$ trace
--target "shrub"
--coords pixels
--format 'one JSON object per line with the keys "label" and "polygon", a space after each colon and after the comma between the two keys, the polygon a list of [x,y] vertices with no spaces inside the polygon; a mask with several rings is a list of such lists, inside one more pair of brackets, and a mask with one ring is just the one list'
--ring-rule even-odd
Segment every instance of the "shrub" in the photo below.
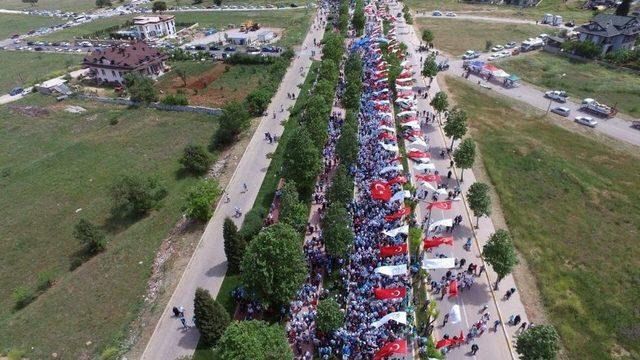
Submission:
{"label": "shrub", "polygon": [[146,103],[150,102],[154,102],[158,100],[157,90],[155,89],[153,80],[149,78],[139,74],[135,73],[127,73],[124,78],[124,84],[127,91],[130,95],[131,100],[133,101]]}
{"label": "shrub", "polygon": [[242,238],[248,243],[259,233],[263,226],[264,218],[267,214],[267,210],[262,207],[256,206],[246,213],[242,227],[239,233]]}
{"label": "shrub", "polygon": [[271,100],[271,96],[266,90],[262,89],[258,89],[253,91],[248,95],[246,99],[248,110],[252,116],[257,116],[262,115],[267,108]]}
{"label": "shrub", "polygon": [[174,94],[169,94],[164,97],[161,102],[164,104],[169,105],[176,105],[185,106],[189,104],[188,97],[184,94],[176,93]]}
{"label": "shrub", "polygon": [[211,218],[213,212],[212,205],[219,196],[221,192],[218,185],[217,181],[213,180],[203,180],[191,188],[186,197],[184,209],[188,218],[191,219],[205,222]]}
{"label": "shrub", "polygon": [[100,228],[85,219],[80,219],[74,228],[74,238],[84,245],[85,251],[89,254],[95,254],[104,250],[106,246],[106,236]]}
{"label": "shrub", "polygon": [[140,216],[145,215],[152,209],[158,206],[161,199],[167,195],[167,190],[156,178],[150,177],[142,177],[138,175],[123,175],[111,187],[111,195],[113,200],[112,213],[114,215],[126,217],[127,216]]}
{"label": "shrub", "polygon": [[100,356],[100,360],[117,360],[119,353],[119,349],[115,347],[108,347],[102,352]]}
{"label": "shrub", "polygon": [[219,126],[212,138],[211,143],[211,148],[218,149],[230,145],[237,139],[238,135],[250,125],[250,115],[244,104],[237,102],[231,102],[223,109],[223,113],[219,118]]}
{"label": "shrub", "polygon": [[39,273],[38,272],[36,287],[38,291],[43,291],[49,288],[54,284],[55,276],[54,272],[50,270],[46,271],[43,271]]}
{"label": "shrub", "polygon": [[12,299],[15,303],[16,309],[22,309],[35,299],[35,295],[29,287],[21,285],[13,290],[12,295]]}
{"label": "shrub", "polygon": [[318,303],[317,310],[317,329],[326,335],[329,335],[340,328],[344,323],[344,316],[341,311],[340,306],[332,297],[328,299],[322,300]]}
{"label": "shrub", "polygon": [[191,173],[199,175],[205,173],[209,168],[211,164],[212,160],[208,152],[203,146],[199,145],[189,144],[184,148],[182,157],[179,159],[179,163],[183,166],[183,168]]}

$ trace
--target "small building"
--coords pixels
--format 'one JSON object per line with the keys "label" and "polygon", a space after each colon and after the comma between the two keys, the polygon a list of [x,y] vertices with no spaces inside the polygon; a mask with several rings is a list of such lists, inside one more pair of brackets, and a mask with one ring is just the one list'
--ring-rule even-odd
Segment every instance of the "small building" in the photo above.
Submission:
{"label": "small building", "polygon": [[70,95],[72,92],[66,84],[66,80],[59,78],[54,78],[43,82],[39,84],[34,85],[35,89],[40,93],[48,95],[62,96],[60,95],[66,96]]}
{"label": "small building", "polygon": [[176,34],[175,19],[173,15],[162,15],[158,16],[142,16],[133,18],[134,26],[140,39],[149,39],[162,37]]}
{"label": "small building", "polygon": [[226,31],[224,37],[228,43],[236,45],[251,45],[258,42],[266,43],[274,39],[276,35],[274,31],[268,30],[250,31],[246,32],[235,29]]}
{"label": "small building", "polygon": [[598,14],[587,24],[579,26],[575,30],[579,33],[578,38],[579,41],[590,41],[602,47],[602,55],[621,49],[626,49],[633,50],[636,39],[640,33],[640,22],[637,17],[627,16],[622,16],[607,14]]}
{"label": "small building", "polygon": [[90,74],[97,82],[101,83],[122,84],[127,73],[136,72],[154,79],[165,72],[165,66],[164,61],[168,56],[149,46],[144,41],[138,41],[131,43],[112,46],[104,49],[96,49],[89,55],[84,58],[83,65],[87,66],[90,70]]}

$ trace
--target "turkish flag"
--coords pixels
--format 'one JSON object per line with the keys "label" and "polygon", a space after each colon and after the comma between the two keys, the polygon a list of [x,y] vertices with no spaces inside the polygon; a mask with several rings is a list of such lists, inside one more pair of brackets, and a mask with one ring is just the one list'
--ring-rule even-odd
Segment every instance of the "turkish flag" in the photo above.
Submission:
{"label": "turkish flag", "polygon": [[453,340],[451,345],[456,346],[464,343],[465,341],[464,334],[463,336],[463,332],[461,329],[460,336],[459,334],[458,339]]}
{"label": "turkish flag", "polygon": [[440,182],[441,180],[441,179],[440,175],[434,174],[428,174],[426,175],[416,175],[416,177],[419,181],[420,180],[428,182]]}
{"label": "turkish flag", "polygon": [[407,132],[404,134],[404,138],[407,140],[414,137],[422,137],[423,135],[422,131],[420,130],[414,130]]}
{"label": "turkish flag", "polygon": [[407,178],[406,177],[401,175],[402,176],[398,176],[388,181],[387,184],[388,186],[398,183],[403,184],[407,182]]}
{"label": "turkish flag", "polygon": [[379,139],[385,139],[392,140],[396,140],[396,137],[393,135],[387,132],[384,132],[379,135]]}
{"label": "turkish flag", "polygon": [[374,293],[376,298],[379,299],[383,300],[390,299],[395,299],[404,298],[406,295],[406,288],[402,287],[398,288],[392,288],[386,289],[378,288],[374,288]]}
{"label": "turkish flag", "polygon": [[391,190],[385,182],[381,181],[372,181],[370,187],[372,198],[377,200],[381,200],[388,201],[391,197]]}
{"label": "turkish flag", "polygon": [[380,250],[380,256],[383,257],[387,257],[396,255],[405,254],[407,251],[407,245],[406,243],[404,244],[395,246],[391,246],[381,247]]}
{"label": "turkish flag", "polygon": [[401,161],[402,159],[402,157],[400,156],[396,156],[396,157],[390,160],[389,159],[389,163],[391,163],[397,161]]}
{"label": "turkish flag", "polygon": [[423,247],[426,249],[437,247],[440,245],[444,244],[452,246],[453,244],[453,237],[437,237],[433,238],[428,238],[424,239],[423,243]]}
{"label": "turkish flag", "polygon": [[453,297],[458,295],[458,285],[456,280],[452,280],[450,284],[449,285],[449,293],[450,297]]}
{"label": "turkish flag", "polygon": [[453,340],[451,339],[442,339],[436,343],[436,349],[440,349],[440,348],[449,346],[452,344]]}
{"label": "turkish flag", "polygon": [[415,150],[413,150],[407,153],[407,155],[408,157],[414,159],[425,158],[429,158],[432,156],[427,152],[426,152]]}
{"label": "turkish flag", "polygon": [[388,215],[384,217],[385,221],[389,222],[402,217],[411,213],[411,209],[408,207],[404,207],[395,213]]}
{"label": "turkish flag", "polygon": [[448,201],[439,201],[430,203],[427,205],[427,209],[437,208],[439,209],[446,210],[450,210],[452,207],[452,201],[450,200],[446,200]]}
{"label": "turkish flag", "polygon": [[413,116],[411,117],[407,117],[400,120],[402,122],[400,123],[405,123],[419,120],[416,118],[418,117]]}
{"label": "turkish flag", "polygon": [[405,354],[408,352],[406,339],[401,339],[395,341],[386,343],[374,356],[374,360],[379,360],[394,354]]}

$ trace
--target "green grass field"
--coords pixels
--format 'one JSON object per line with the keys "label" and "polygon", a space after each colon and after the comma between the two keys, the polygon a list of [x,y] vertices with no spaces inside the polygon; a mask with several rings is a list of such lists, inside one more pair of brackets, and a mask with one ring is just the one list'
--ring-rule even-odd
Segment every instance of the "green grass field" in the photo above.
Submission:
{"label": "green grass field", "polygon": [[509,73],[515,73],[525,81],[549,89],[563,89],[571,96],[578,101],[589,96],[609,105],[617,107],[621,112],[629,114],[635,117],[640,117],[640,77],[629,72],[610,69],[594,63],[585,63],[546,53],[541,52],[532,56],[516,57],[499,62],[499,66]]}
{"label": "green grass field", "polygon": [[[0,346],[4,349],[18,346],[28,351],[29,358],[48,358],[55,351],[61,359],[92,358],[106,346],[118,341],[127,335],[125,331],[142,304],[152,263],[159,245],[181,217],[181,208],[184,195],[197,178],[178,176],[179,165],[177,161],[186,143],[206,144],[216,127],[215,118],[198,114],[164,112],[147,109],[134,109],[74,100],[57,103],[52,97],[33,95],[26,99],[0,108],[0,186],[3,195],[0,199],[0,217],[4,220],[0,229]],[[141,220],[130,223],[109,221],[110,198],[108,188],[117,176],[126,173],[156,176],[168,188],[168,196],[162,201],[162,207]],[[73,226],[81,216],[107,229],[109,243],[107,250],[70,272],[70,260],[82,247],[72,236]],[[18,286],[35,287],[39,273],[55,274],[55,284],[24,309],[15,311],[11,293]],[[88,109],[80,114],[67,113],[64,108],[72,104]],[[26,105],[35,106],[40,113],[36,116]],[[120,122],[116,125],[109,125],[114,118]]]}
{"label": "green grass field", "polygon": [[434,45],[438,48],[454,56],[462,55],[467,50],[471,50],[484,51],[486,40],[492,41],[494,45],[504,44],[510,41],[520,42],[530,37],[534,37],[546,31],[550,33],[545,29],[535,25],[496,23],[485,21],[457,20],[445,19],[431,19],[417,18],[416,25],[421,35],[423,29],[428,29],[432,31],[434,35]]}
{"label": "green grass field", "polygon": [[96,8],[94,0],[39,0],[35,7],[24,3],[20,0],[3,0],[1,7],[7,9],[19,9],[23,10],[36,9],[47,9],[51,10],[56,9],[67,11],[80,12]]}
{"label": "green grass field", "polygon": [[42,53],[3,51],[0,54],[0,62],[3,68],[12,70],[10,71],[0,71],[0,93],[5,94],[12,88],[16,86],[20,86],[25,87],[53,77],[63,75],[70,69],[75,68],[79,68],[83,55]]}
{"label": "green grass field", "polygon": [[[569,359],[589,359],[636,358],[640,356],[638,300],[640,296],[640,251],[636,243],[640,237],[640,157],[614,149],[601,142],[562,128],[543,118],[541,112],[509,99],[491,96],[468,83],[450,77],[445,80],[457,104],[467,110],[471,119],[471,134],[477,143],[487,172],[498,194],[504,215],[517,247],[526,260],[537,281],[549,318],[559,331]],[[617,357],[627,351],[628,357]]]}
{"label": "green grass field", "polygon": [[37,37],[34,39],[51,42],[58,41],[72,41],[76,38],[84,37],[88,37],[94,33],[114,26],[123,26],[126,22],[134,17],[133,15],[125,15],[121,16],[117,16],[108,18],[99,19],[77,26],[57,31],[43,36]]}
{"label": "green grass field", "polygon": [[14,34],[24,34],[31,30],[37,30],[38,28],[52,26],[66,22],[63,19],[40,16],[36,16],[16,14],[4,14],[4,13],[0,15],[0,39],[5,39]]}

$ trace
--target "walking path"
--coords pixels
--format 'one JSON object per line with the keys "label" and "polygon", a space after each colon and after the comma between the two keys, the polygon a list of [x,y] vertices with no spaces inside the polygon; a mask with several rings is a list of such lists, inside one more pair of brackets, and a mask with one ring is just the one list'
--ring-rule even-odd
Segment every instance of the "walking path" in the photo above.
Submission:
{"label": "walking path", "polygon": [[[520,314],[524,322],[528,322],[525,310],[517,292],[507,301],[500,300],[506,290],[516,286],[511,274],[501,281],[499,294],[491,290],[497,276],[487,264],[485,273],[475,278],[476,284],[456,297],[446,298],[442,301],[438,301],[441,316],[450,312],[453,305],[460,305],[462,320],[458,325],[449,323],[443,327],[438,325],[435,332],[436,340],[440,340],[445,333],[451,336],[458,335],[462,331],[466,339],[470,327],[482,317],[482,309],[486,304],[491,318],[489,324],[492,325],[494,320],[501,318],[503,325],[511,314]],[[453,247],[443,246],[434,249],[428,257],[432,258],[434,254],[439,253],[460,259],[465,258],[467,264],[474,263],[480,267],[483,263],[479,256],[481,249],[495,229],[490,218],[481,218],[479,229],[473,229],[474,221],[465,200],[462,196],[460,201],[453,201],[453,210],[432,210],[430,222],[451,218],[457,215],[462,215],[463,223],[453,231],[454,241]],[[479,345],[480,351],[473,357],[480,359],[513,359],[517,358],[513,350],[512,341],[516,328],[502,325],[496,333],[492,332],[487,333],[473,342]],[[450,144],[450,139],[446,139],[440,127],[435,122],[423,127],[423,131],[429,141],[432,162],[443,177],[448,170],[450,158],[440,159],[439,152]],[[414,67],[418,86],[427,86],[428,81],[420,75],[420,54],[415,51],[420,42],[412,26],[407,26],[403,19],[398,19],[399,40],[408,45],[409,55],[407,59]],[[458,182],[457,175],[460,170],[452,168],[452,179],[446,184],[452,189],[460,185],[462,194],[466,194],[470,185],[476,181],[474,174],[469,170],[465,171],[463,184]],[[440,90],[437,81],[432,81],[428,99],[418,98],[418,111],[434,111],[428,103],[433,95]],[[453,349],[447,354],[447,359],[463,359],[469,356],[470,345]],[[463,249],[463,244],[469,236],[475,240],[470,252]],[[434,280],[438,280],[444,275],[444,271],[431,271]],[[421,213],[427,215],[426,202],[421,202]],[[395,5],[397,11],[401,11],[401,6]]]}
{"label": "walking path", "polygon": [[[319,40],[323,37],[325,15],[320,9],[301,47],[283,79],[267,110],[267,116],[263,117],[233,175],[225,191],[231,197],[229,202],[220,201],[203,234],[201,239],[172,296],[161,316],[141,358],[154,360],[161,359],[174,359],[180,356],[192,355],[198,342],[199,332],[193,327],[187,330],[183,330],[179,320],[171,315],[172,306],[184,306],[186,310],[186,318],[191,319],[193,315],[193,299],[196,288],[201,287],[210,291],[213,297],[217,295],[225,275],[227,265],[223,247],[222,227],[224,218],[233,216],[235,206],[243,210],[243,215],[234,219],[237,225],[241,225],[245,212],[251,208],[255,200],[270,162],[267,154],[274,151],[274,146],[263,139],[266,132],[280,136],[283,130],[282,124],[289,116],[288,108],[294,105],[295,100],[289,99],[287,93],[295,93],[297,99],[300,91],[298,85],[302,84],[312,62],[311,51],[315,50],[317,56],[321,56],[319,49],[313,45],[315,39]],[[243,192],[243,184],[247,184],[247,191]],[[301,74],[300,68],[305,69]]]}

